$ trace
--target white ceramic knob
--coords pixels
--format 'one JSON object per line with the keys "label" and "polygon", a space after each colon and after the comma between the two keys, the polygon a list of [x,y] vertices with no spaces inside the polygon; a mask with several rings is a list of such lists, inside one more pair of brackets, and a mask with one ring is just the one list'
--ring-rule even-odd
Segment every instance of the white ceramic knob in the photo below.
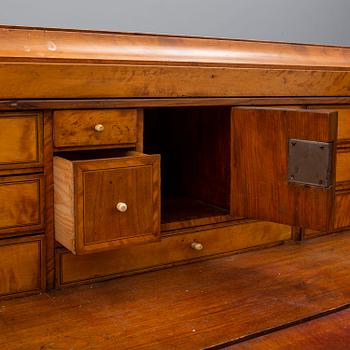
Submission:
{"label": "white ceramic knob", "polygon": [[191,247],[193,249],[199,251],[203,249],[203,245],[201,243],[197,242],[192,242]]}
{"label": "white ceramic knob", "polygon": [[120,212],[126,212],[128,208],[127,204],[123,202],[119,202],[118,204],[117,202],[116,209]]}
{"label": "white ceramic knob", "polygon": [[102,132],[104,131],[104,127],[103,124],[96,124],[94,128],[96,132]]}

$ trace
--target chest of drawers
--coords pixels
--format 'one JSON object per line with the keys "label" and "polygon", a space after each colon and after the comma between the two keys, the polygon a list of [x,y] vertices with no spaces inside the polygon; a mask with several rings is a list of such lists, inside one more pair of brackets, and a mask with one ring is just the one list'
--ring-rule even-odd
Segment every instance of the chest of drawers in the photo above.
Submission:
{"label": "chest of drawers", "polygon": [[0,296],[10,296],[104,279],[269,245],[350,228],[350,48],[202,38],[14,27],[2,26],[0,34]]}

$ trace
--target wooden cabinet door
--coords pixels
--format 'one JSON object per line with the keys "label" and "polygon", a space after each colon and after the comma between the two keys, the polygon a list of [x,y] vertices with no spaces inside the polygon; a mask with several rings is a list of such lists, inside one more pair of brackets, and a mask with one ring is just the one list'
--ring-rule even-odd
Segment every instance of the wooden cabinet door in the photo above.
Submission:
{"label": "wooden cabinet door", "polygon": [[263,108],[242,108],[232,108],[232,171],[231,194],[231,212],[233,216],[248,217],[319,230],[331,230],[334,226],[335,188],[335,159],[337,131],[337,112],[332,111],[318,110]]}

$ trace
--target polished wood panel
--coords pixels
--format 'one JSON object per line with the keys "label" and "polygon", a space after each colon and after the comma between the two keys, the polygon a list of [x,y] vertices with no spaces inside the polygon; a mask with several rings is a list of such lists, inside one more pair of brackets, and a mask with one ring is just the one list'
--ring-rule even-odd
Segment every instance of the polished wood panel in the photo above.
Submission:
{"label": "polished wood panel", "polygon": [[[256,68],[205,67],[195,66],[182,67],[153,65],[148,66],[132,65],[89,64],[79,65],[68,65],[61,63],[51,64],[47,63],[30,63],[22,64],[13,62],[0,64],[0,99],[73,98],[98,98],[167,97],[201,97],[205,96],[218,97],[242,97],[249,96],[274,97],[292,96],[296,97],[311,96],[350,96],[350,71],[334,70],[330,71]],[[241,84],[231,84],[238,80]]]}
{"label": "polished wood panel", "polygon": [[[55,111],[53,124],[54,130],[54,143],[55,147],[94,146],[101,145],[124,144],[135,144],[137,140],[137,115],[138,113],[136,109],[115,109],[113,110],[65,110]],[[103,130],[99,131],[95,130],[95,127],[102,125]]]}
{"label": "polished wood panel", "polygon": [[21,293],[45,289],[45,271],[44,248],[44,236],[35,236],[33,237],[0,240],[0,296],[11,294]]}
{"label": "polished wood panel", "polygon": [[301,350],[305,349],[320,350],[329,349],[348,350],[350,341],[350,311],[348,306],[346,309],[332,312],[328,314],[298,325],[270,333],[270,334],[263,336],[234,345],[222,348],[226,350],[267,350]]}
{"label": "polished wood panel", "polygon": [[[141,243],[158,239],[160,234],[160,157],[156,155],[149,156],[136,152],[127,152],[118,158],[79,160],[71,160],[58,157],[54,157],[55,215],[55,228],[57,241],[76,254],[89,253],[109,249],[132,243]],[[124,213],[116,207],[118,203],[127,203],[127,209]]]}
{"label": "polished wood panel", "polygon": [[336,110],[338,113],[338,140],[346,140],[350,139],[350,106],[348,105],[339,105],[333,104],[335,105],[324,105],[308,106],[308,108],[313,109],[323,109]]}
{"label": "polished wood panel", "polygon": [[[288,139],[293,138],[329,142],[336,140],[337,113],[327,112],[302,110],[255,108],[234,108],[232,114],[232,149],[233,158],[231,208],[231,215],[251,217],[302,227],[321,230],[327,230],[333,228],[333,213],[335,186],[323,188],[288,183],[287,172]],[[335,149],[333,149],[334,157],[335,159]]]}
{"label": "polished wood panel", "polygon": [[0,170],[30,167],[39,167],[43,165],[43,157],[42,153],[43,143],[43,121],[41,113],[0,113]]}
{"label": "polished wood panel", "polygon": [[[143,271],[201,259],[244,249],[272,244],[291,239],[291,228],[287,226],[265,222],[237,222],[230,225],[222,225],[215,228],[201,227],[179,231],[179,233],[162,236],[161,241],[142,245],[125,247],[121,250],[79,256],[75,256],[67,252],[58,253],[57,276],[57,284],[62,286],[80,283],[86,283],[92,280],[113,278],[119,275],[130,274]],[[192,242],[198,242],[203,245],[203,249],[198,251],[191,248]]]}
{"label": "polished wood panel", "polygon": [[349,302],[350,284],[350,234],[328,236],[300,243],[292,243],[268,249],[206,261],[120,279],[116,281],[69,289],[51,294],[45,294],[2,303],[0,343],[21,350],[55,347],[59,349],[72,348],[92,348],[115,349],[117,345],[121,349],[201,349],[237,340],[290,323],[305,319],[333,309]]}
{"label": "polished wood panel", "polygon": [[265,66],[286,66],[301,67],[308,66],[328,68],[343,67],[349,67],[350,49],[346,47],[268,42],[264,41],[238,40],[224,38],[194,37],[132,33],[126,33],[64,29],[1,26],[0,31],[0,43],[3,60],[16,59],[43,61],[56,61],[83,62],[99,61],[116,62],[124,61],[129,62],[135,61],[140,63],[159,62],[166,64],[191,64],[195,62],[200,64]]}
{"label": "polished wood panel", "polygon": [[0,177],[0,236],[22,233],[35,230],[40,230],[44,228],[44,209],[44,180],[42,175],[25,175],[27,176],[5,177]]}

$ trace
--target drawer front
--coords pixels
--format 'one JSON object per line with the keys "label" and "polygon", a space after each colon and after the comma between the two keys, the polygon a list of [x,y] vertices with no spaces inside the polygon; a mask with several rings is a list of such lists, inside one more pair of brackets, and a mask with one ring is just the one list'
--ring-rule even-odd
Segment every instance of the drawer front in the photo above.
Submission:
{"label": "drawer front", "polygon": [[[68,285],[90,280],[110,278],[118,275],[129,274],[144,270],[176,263],[195,260],[247,248],[291,239],[291,227],[267,222],[252,222],[209,229],[202,229],[198,231],[165,236],[159,241],[150,243],[146,245],[140,245],[125,247],[117,252],[105,252],[80,256],[75,256],[70,253],[65,252],[57,254],[57,279],[60,285]],[[198,250],[191,248],[194,242],[202,244],[202,249]]]}
{"label": "drawer front", "polygon": [[331,106],[317,105],[319,106],[308,106],[308,108],[313,109],[326,109],[333,110],[338,112],[338,140],[342,140],[346,139],[350,140],[350,106],[339,106],[335,105]]}
{"label": "drawer front", "polygon": [[338,229],[344,227],[349,227],[350,225],[350,190],[344,190],[346,191],[338,192],[336,195],[335,217],[335,229]]}
{"label": "drawer front", "polygon": [[346,182],[350,181],[350,149],[346,149],[346,150],[337,152],[336,167],[336,180],[338,183],[341,182]]}
{"label": "drawer front", "polygon": [[13,113],[0,113],[0,169],[10,169],[30,167],[37,167],[42,166],[43,160],[42,150],[43,142],[43,124],[42,115],[37,113],[23,113],[19,114]]}
{"label": "drawer front", "polygon": [[43,236],[34,236],[34,237],[0,240],[0,296],[19,293],[27,292],[44,289],[45,287],[44,258],[44,253]]}
{"label": "drawer front", "polygon": [[137,126],[138,110],[134,109],[115,109],[111,110],[63,110],[54,112],[54,143],[55,147],[71,147],[105,145],[128,145],[137,143]]}
{"label": "drawer front", "polygon": [[140,155],[100,160],[96,160],[71,162],[66,159],[58,157],[54,158],[55,210],[55,224],[56,240],[76,254],[81,254],[110,249],[124,245],[153,241],[159,238],[160,230],[160,156],[152,156]]}
{"label": "drawer front", "polygon": [[9,177],[0,178],[0,235],[10,234],[42,229],[44,226],[43,212],[44,208],[43,189],[43,176],[37,175],[29,175],[31,176]]}

